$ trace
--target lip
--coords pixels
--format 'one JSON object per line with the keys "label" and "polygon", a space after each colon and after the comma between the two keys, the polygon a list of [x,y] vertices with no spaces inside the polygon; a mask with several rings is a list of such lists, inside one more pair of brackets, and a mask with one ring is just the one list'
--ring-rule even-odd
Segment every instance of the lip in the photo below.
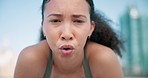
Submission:
{"label": "lip", "polygon": [[62,47],[61,45],[59,49],[61,54],[65,56],[71,55],[74,49],[75,48],[71,45],[62,45]]}

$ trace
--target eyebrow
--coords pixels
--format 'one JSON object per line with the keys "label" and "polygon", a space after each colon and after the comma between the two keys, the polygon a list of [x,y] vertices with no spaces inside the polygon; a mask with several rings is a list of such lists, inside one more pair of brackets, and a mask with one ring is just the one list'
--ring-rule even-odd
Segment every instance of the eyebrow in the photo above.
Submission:
{"label": "eyebrow", "polygon": [[86,16],[85,15],[81,15],[77,14],[79,15],[72,15],[72,17],[77,18],[82,17],[86,18]]}
{"label": "eyebrow", "polygon": [[[71,15],[73,16],[71,17],[78,18],[82,17],[87,18],[85,15],[77,14],[73,14],[75,15]],[[64,15],[60,14],[50,14],[46,17],[54,16],[58,17],[62,17]]]}
{"label": "eyebrow", "polygon": [[49,14],[47,17],[53,16],[62,17],[62,15],[60,14]]}

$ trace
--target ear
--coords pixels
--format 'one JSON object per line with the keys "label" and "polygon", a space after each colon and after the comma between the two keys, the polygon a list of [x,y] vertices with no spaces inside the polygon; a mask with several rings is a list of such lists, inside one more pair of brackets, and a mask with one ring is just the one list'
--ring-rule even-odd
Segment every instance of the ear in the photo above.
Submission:
{"label": "ear", "polygon": [[91,21],[91,25],[89,34],[89,38],[91,36],[93,31],[94,31],[95,26],[95,22],[93,21]]}

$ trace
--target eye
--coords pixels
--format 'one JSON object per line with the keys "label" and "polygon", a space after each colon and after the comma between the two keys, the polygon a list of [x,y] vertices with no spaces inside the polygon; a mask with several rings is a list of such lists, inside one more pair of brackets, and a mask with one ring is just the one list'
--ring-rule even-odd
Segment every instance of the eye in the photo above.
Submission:
{"label": "eye", "polygon": [[58,19],[52,19],[54,20],[50,20],[49,22],[56,23],[60,23],[62,21]]}
{"label": "eye", "polygon": [[75,20],[72,22],[77,23],[84,23],[84,21],[82,20]]}

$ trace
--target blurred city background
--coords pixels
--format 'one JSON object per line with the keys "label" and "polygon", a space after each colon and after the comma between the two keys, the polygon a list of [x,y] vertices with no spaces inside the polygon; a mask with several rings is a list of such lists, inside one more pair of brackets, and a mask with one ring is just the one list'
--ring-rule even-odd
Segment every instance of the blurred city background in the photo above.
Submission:
{"label": "blurred city background", "polygon": [[[126,77],[129,78],[148,78],[148,35],[145,34],[148,34],[148,0],[94,0],[95,5],[98,10],[103,12],[106,17],[110,19],[114,22],[112,26],[113,29],[117,32],[119,36],[124,42],[124,44],[125,50],[122,50],[123,54],[123,57],[119,59],[123,69]],[[35,44],[39,42],[40,31],[41,25],[41,6],[42,0],[0,0],[0,78],[13,78],[14,72],[14,70],[18,56],[21,50],[27,46]]]}

